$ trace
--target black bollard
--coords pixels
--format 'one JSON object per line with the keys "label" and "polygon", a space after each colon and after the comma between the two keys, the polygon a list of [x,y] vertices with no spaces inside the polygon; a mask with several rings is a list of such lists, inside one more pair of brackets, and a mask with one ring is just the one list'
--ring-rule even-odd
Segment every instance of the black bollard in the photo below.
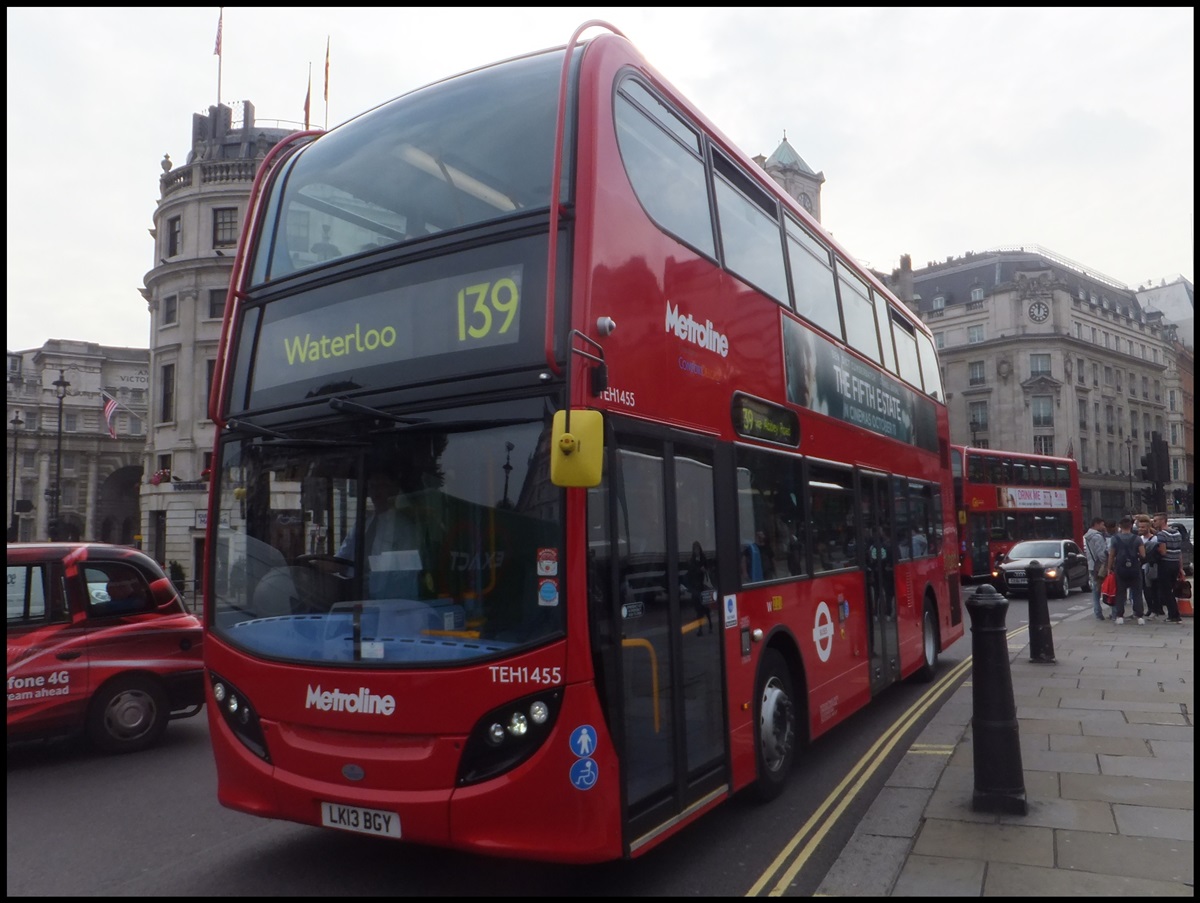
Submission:
{"label": "black bollard", "polygon": [[971,809],[978,811],[1025,815],[1027,811],[1018,728],[1008,652],[1005,619],[1008,604],[1006,599],[989,584],[981,584],[965,603],[972,620],[973,677],[972,682],[973,709],[972,722],[975,782]]}
{"label": "black bollard", "polygon": [[1055,663],[1051,624],[1049,615],[1045,577],[1045,568],[1035,559],[1026,568],[1028,584],[1028,602],[1031,662],[1051,664]]}

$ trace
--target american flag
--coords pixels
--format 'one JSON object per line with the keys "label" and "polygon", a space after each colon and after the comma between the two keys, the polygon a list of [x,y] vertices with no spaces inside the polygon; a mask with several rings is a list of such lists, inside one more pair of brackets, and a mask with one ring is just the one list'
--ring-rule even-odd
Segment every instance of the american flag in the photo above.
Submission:
{"label": "american flag", "polygon": [[223,6],[220,10],[218,26],[213,54],[220,56],[222,55],[222,37],[223,15]]}
{"label": "american flag", "polygon": [[116,439],[117,435],[115,424],[115,418],[118,407],[118,402],[106,393],[102,393],[102,397],[104,401],[104,415],[110,437]]}

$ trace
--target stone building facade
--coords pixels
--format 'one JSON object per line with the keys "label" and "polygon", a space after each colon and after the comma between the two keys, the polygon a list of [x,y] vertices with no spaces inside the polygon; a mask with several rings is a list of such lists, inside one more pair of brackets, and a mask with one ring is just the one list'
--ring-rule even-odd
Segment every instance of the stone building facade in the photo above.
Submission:
{"label": "stone building facade", "polygon": [[[55,537],[66,540],[92,540],[134,545],[140,532],[139,499],[150,381],[149,354],[145,348],[111,347],[83,341],[51,339],[39,348],[7,352],[7,408],[9,541],[34,541]],[[105,415],[105,393],[118,403],[111,425],[116,436],[111,435]]]}
{"label": "stone building facade", "polygon": [[192,146],[184,164],[176,166],[165,156],[159,181],[160,195],[153,218],[154,266],[145,276],[142,292],[150,311],[150,369],[152,389],[141,493],[143,548],[162,563],[178,562],[190,587],[202,570],[209,468],[216,431],[207,410],[235,251],[244,225],[252,183],[260,162],[273,145],[293,130],[259,126],[252,103],[243,100],[238,109],[222,104],[193,116]]}
{"label": "stone building facade", "polygon": [[1148,453],[1152,434],[1159,433],[1169,445],[1171,479],[1166,483],[1166,499],[1173,502],[1178,489],[1183,514],[1194,473],[1192,390],[1194,352],[1179,340],[1177,327],[1159,311],[1142,307],[1137,292],[1106,276],[1037,246],[965,254],[914,270],[906,259],[888,281],[933,331],[940,357],[954,443],[1075,457],[1079,466],[1085,518],[1096,514],[1111,519],[1132,510],[1142,510],[1141,458]]}

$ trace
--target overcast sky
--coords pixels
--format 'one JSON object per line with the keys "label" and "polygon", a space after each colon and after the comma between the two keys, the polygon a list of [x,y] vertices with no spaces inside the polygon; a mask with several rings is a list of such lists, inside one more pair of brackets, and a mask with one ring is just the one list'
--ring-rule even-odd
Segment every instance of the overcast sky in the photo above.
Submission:
{"label": "overcast sky", "polygon": [[[907,252],[917,267],[953,254],[1034,243],[1134,287],[1181,275],[1194,278],[1194,9],[691,9],[687,14],[662,8],[326,8],[224,8],[222,102],[253,101],[260,124],[300,125],[311,63],[314,126],[325,125],[324,67],[327,36],[331,44],[329,127],[413,88],[464,69],[565,42],[577,25],[600,18],[622,30],[656,68],[747,153],[769,155],[785,135],[813,170],[824,173],[823,223],[862,263],[890,272]],[[182,164],[190,151],[191,118],[217,101],[218,57],[213,53],[220,8],[7,8],[8,189],[7,348],[28,350],[56,337],[146,348],[150,321],[139,290],[156,257],[150,236],[163,154]]]}

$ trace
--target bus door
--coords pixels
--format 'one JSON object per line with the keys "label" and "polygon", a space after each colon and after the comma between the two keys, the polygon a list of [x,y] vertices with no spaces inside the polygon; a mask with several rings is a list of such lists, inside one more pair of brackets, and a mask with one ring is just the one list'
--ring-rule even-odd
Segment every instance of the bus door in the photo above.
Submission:
{"label": "bus door", "polygon": [[896,547],[888,477],[864,473],[861,477],[862,516],[860,526],[863,533],[860,545],[864,549],[863,564],[865,574],[871,690],[874,694],[899,679],[899,663],[895,573]]}
{"label": "bus door", "polygon": [[712,444],[660,432],[657,438],[620,435],[606,443],[612,450],[602,484],[589,495],[589,593],[598,676],[621,763],[628,843],[633,851],[660,826],[671,823],[727,786],[725,701],[721,654],[722,622],[718,590]]}

